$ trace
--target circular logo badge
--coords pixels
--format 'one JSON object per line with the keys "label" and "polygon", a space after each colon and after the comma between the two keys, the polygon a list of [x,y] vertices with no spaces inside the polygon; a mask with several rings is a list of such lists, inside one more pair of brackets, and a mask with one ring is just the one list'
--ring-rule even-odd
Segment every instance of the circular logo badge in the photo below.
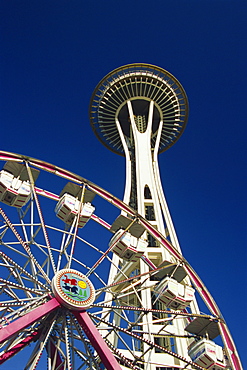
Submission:
{"label": "circular logo badge", "polygon": [[80,272],[76,270],[70,269],[64,269],[57,272],[54,277],[52,281],[52,289],[55,296],[60,303],[65,306],[71,309],[78,310],[84,310],[88,308],[94,302],[95,296],[95,290],[90,280],[84,275]]}

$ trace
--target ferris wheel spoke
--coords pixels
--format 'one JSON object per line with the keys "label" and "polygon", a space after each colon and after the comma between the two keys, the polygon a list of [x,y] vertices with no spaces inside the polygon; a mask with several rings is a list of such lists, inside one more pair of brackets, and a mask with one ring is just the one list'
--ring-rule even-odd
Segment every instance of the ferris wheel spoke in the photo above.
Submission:
{"label": "ferris wheel spoke", "polygon": [[[92,274],[96,276],[98,280],[102,283],[102,288],[96,290],[96,297],[99,298],[101,294],[105,293],[106,292],[110,293],[112,295],[116,295],[114,294],[113,293],[110,288],[114,285],[107,283],[109,282],[105,282],[99,274],[94,270],[93,272],[92,270]],[[111,258],[107,255],[104,257],[110,262],[111,266],[113,266],[115,267],[117,272],[120,273],[124,278],[125,276],[125,280],[122,280],[121,283],[125,283],[125,282],[129,281],[126,274],[125,273],[120,267],[115,264]],[[105,297],[104,299],[104,300],[106,304]],[[131,278],[134,279],[135,279],[135,277]],[[104,253],[100,251],[102,254]],[[78,263],[80,263],[79,260]],[[118,284],[113,284],[116,285]]]}
{"label": "ferris wheel spoke", "polygon": [[57,325],[47,345],[47,350],[50,351],[49,354],[49,362],[50,362],[52,366],[51,365],[52,370],[56,364],[60,366],[59,370],[62,365],[67,366],[66,343],[65,337],[64,333],[66,325],[66,318],[63,313],[60,312],[61,317],[60,315],[58,322],[57,320]]}
{"label": "ferris wheel spoke", "polygon": [[86,275],[88,277],[94,272],[97,267],[99,267],[99,266],[103,261],[109,253],[110,252],[112,248],[110,247],[109,247],[106,252],[105,251],[102,255],[94,264],[89,270]]}
{"label": "ferris wheel spoke", "polygon": [[[143,314],[149,313],[153,313],[157,315],[159,314],[170,315],[169,320],[173,320],[176,317],[184,317],[193,318],[200,317],[208,319],[212,321],[215,321],[222,322],[221,318],[217,316],[204,314],[192,313],[180,311],[172,310],[157,309],[149,308],[145,308],[132,305],[113,305],[97,303],[93,303],[92,307],[104,308],[110,310],[114,309],[119,310],[123,310],[134,311],[139,312]],[[159,319],[164,321],[166,320],[164,319]]]}
{"label": "ferris wheel spoke", "polygon": [[[4,262],[0,264],[4,269],[2,269],[2,275],[11,287],[13,279],[15,284],[16,283],[20,285],[24,290],[29,290],[25,288],[35,289],[33,291],[37,290],[37,292],[44,292],[44,290],[48,292],[49,290],[44,284],[37,279],[37,274],[31,274],[25,269],[30,265],[31,261],[30,257],[22,254],[26,260],[26,263],[24,263],[24,267],[22,267],[13,261],[7,254],[0,252],[0,259]],[[12,247],[10,251],[15,251]],[[6,244],[1,244],[7,247]],[[33,272],[32,267],[30,272]],[[17,249],[17,256],[19,253]],[[29,284],[29,286],[26,285]]]}
{"label": "ferris wheel spoke", "polygon": [[[96,317],[93,313],[89,316],[97,322],[98,320],[98,325],[103,324],[108,325],[105,329],[107,333],[103,338],[108,342],[110,342],[113,347],[112,339],[110,339],[111,332],[114,332],[115,337],[114,341],[116,340],[124,346],[123,352],[127,352],[132,358],[132,365],[136,365],[138,363],[143,363],[143,356],[151,350],[153,349],[153,344],[149,341],[144,341],[145,335],[142,331],[137,335],[130,331],[129,332],[130,324],[127,329],[124,329],[122,325],[117,325],[101,317]],[[136,343],[142,341],[142,346],[144,342],[145,343],[149,345],[146,347],[145,352],[139,350],[139,354],[130,349],[129,343],[130,339],[136,341]],[[114,344],[116,346],[115,341]]]}
{"label": "ferris wheel spoke", "polygon": [[73,238],[72,236],[71,250],[69,259],[68,268],[70,268],[72,261],[72,257],[73,257],[76,240],[77,233],[78,233],[80,217],[82,211],[83,205],[84,196],[85,192],[85,184],[83,184],[83,188],[82,189],[80,198],[79,209],[77,214],[75,218],[74,219],[75,224],[74,229]]}
{"label": "ferris wheel spoke", "polygon": [[26,253],[21,250],[20,249],[20,243],[18,242],[12,242],[6,243],[2,241],[1,243],[2,247],[3,248],[10,251],[11,254],[12,252],[16,254],[17,258],[20,257],[20,258],[23,257],[28,261],[25,263],[30,263],[30,255]]}
{"label": "ferris wheel spoke", "polygon": [[[103,257],[102,262],[104,258],[113,266],[115,266],[117,271],[120,272],[121,272],[121,268],[114,264],[113,260],[109,256],[109,255],[104,252],[100,249],[91,243],[84,239],[78,236],[78,240],[84,243],[98,253],[102,255],[100,256]],[[73,258],[74,262],[75,262],[84,267],[88,270],[87,275],[90,274],[92,274],[96,276],[98,280],[102,283],[103,286],[106,290],[108,285],[96,271],[96,269],[99,265],[96,261],[95,267],[90,267],[86,265],[80,260],[79,260],[74,257]],[[122,275],[126,276],[125,274]],[[96,265],[97,263],[97,267]]]}
{"label": "ferris wheel spoke", "polygon": [[77,347],[74,347],[75,354],[83,361],[83,363],[81,367],[83,367],[84,364],[88,366],[94,365],[95,369],[100,370],[100,366],[99,365],[97,357],[96,359],[94,348],[92,351],[92,346],[90,341],[85,337],[85,334],[81,326],[74,316],[74,315],[70,314],[70,321],[74,323],[73,324],[76,330],[76,333],[74,330],[74,338],[78,341],[82,342],[84,344],[85,350],[86,351],[83,351]]}
{"label": "ferris wheel spoke", "polygon": [[[107,317],[100,316],[97,321],[94,313],[89,315],[95,320],[95,325],[99,327],[102,332],[102,324],[107,326],[103,328],[106,333],[103,337],[105,341],[109,344],[110,342],[110,348],[118,346],[120,342],[124,347],[123,352],[128,354],[128,359],[131,357],[132,361],[131,363],[129,359],[130,365],[129,363],[130,368],[137,369],[136,364],[144,362],[143,357],[148,352],[153,349],[152,345],[147,346],[145,351],[138,355],[135,350],[131,349],[130,344],[130,338],[132,343],[132,348],[136,348],[136,344],[133,345],[133,342],[139,342],[142,338],[140,337],[146,334],[142,331],[137,336],[132,334],[133,329],[136,324],[131,323],[125,313],[124,308],[115,310],[115,307],[113,307],[113,311],[116,314],[114,322],[118,322],[119,320],[119,325],[115,324],[109,321]],[[122,326],[120,323],[120,319],[122,319],[126,322],[127,328],[126,330],[121,330]],[[112,342],[112,333],[114,333],[114,342]],[[119,354],[120,352],[121,356],[125,357],[120,349]]]}
{"label": "ferris wheel spoke", "polygon": [[59,270],[62,262],[63,256],[66,260],[66,263],[64,263],[64,268],[69,268],[72,262],[73,261],[78,263],[85,267],[86,267],[83,263],[83,262],[75,258],[74,253],[75,245],[77,241],[83,242],[84,243],[89,245],[91,244],[87,242],[78,235],[78,229],[79,231],[78,225],[77,218],[74,218],[73,222],[69,228],[68,229],[68,225],[65,225],[65,229],[60,229],[49,226],[46,227],[49,228],[59,232],[61,235],[61,240],[60,247],[56,251],[58,254],[57,270]]}
{"label": "ferris wheel spoke", "polygon": [[1,267],[5,267],[8,270],[9,274],[7,278],[9,282],[12,276],[16,282],[24,286],[25,286],[24,280],[29,282],[33,284],[33,285],[36,290],[38,285],[39,289],[37,290],[42,290],[47,293],[50,291],[48,287],[39,280],[35,276],[31,274],[24,268],[17,263],[11,258],[6,254],[1,251],[0,252],[0,259],[4,262],[0,264]]}
{"label": "ferris wheel spoke", "polygon": [[[156,348],[182,361],[186,364],[192,366],[192,368],[200,370],[204,370],[205,369],[191,361],[189,361],[185,358],[181,356],[176,353],[171,351],[166,348],[155,343],[146,338],[145,333],[141,332],[141,336],[129,331],[129,330],[119,326],[115,325],[114,324],[96,316],[94,314],[90,313],[90,317],[91,317],[97,321],[99,320],[105,324],[109,325],[109,329],[110,328],[117,330],[117,332],[121,332],[128,335],[128,336],[133,338],[139,341],[141,340],[143,344],[149,345],[148,346],[145,351],[147,352],[153,350],[151,349]],[[140,357],[139,360],[142,356],[142,353]]]}
{"label": "ferris wheel spoke", "polygon": [[6,293],[15,298],[18,298],[18,295],[13,292],[12,288],[15,288],[22,291],[26,293],[27,298],[33,298],[33,294],[35,294],[39,296],[42,296],[43,294],[44,293],[40,291],[32,288],[28,288],[28,287],[23,285],[17,284],[8,280],[6,280],[2,278],[0,278],[0,290],[4,290]]}
{"label": "ferris wheel spoke", "polygon": [[68,323],[67,317],[65,317],[64,320],[64,329],[63,327],[64,333],[65,344],[66,356],[67,367],[68,369],[72,368],[71,350],[71,347],[72,343],[70,343],[70,341],[72,337],[69,336],[69,332]]}
{"label": "ferris wheel spoke", "polygon": [[51,334],[50,339],[46,345],[47,354],[48,358],[48,370],[63,369],[65,368],[62,366],[64,363],[64,359],[62,358],[60,349],[57,346],[55,342],[55,338]]}
{"label": "ferris wheel spoke", "polygon": [[60,307],[60,305],[56,299],[52,297],[52,299],[35,308],[23,316],[20,317],[16,320],[10,323],[6,326],[1,329],[0,332],[0,343],[2,343],[7,340],[11,338],[12,336],[26,328],[28,326],[32,324],[51,312]]}
{"label": "ferris wheel spoke", "polygon": [[[125,272],[122,268],[117,267],[119,266],[115,266],[119,274],[115,277],[114,281],[109,284],[108,284],[100,289],[96,290],[96,294],[102,293],[108,289],[113,288],[118,288],[121,293],[123,293],[128,290],[133,289],[135,286],[145,284],[143,283],[147,280],[145,279],[143,280],[144,277],[148,278],[150,276],[155,276],[156,273],[164,269],[164,267],[157,268],[156,265],[155,267],[147,257],[144,262],[150,267],[150,270],[142,273],[138,273],[134,274],[130,277]],[[174,263],[172,263],[166,266],[174,266]],[[155,285],[155,282],[152,282],[151,285]],[[111,260],[111,263],[114,267],[114,264]]]}
{"label": "ferris wheel spoke", "polygon": [[[69,257],[66,251],[70,242],[71,235],[71,231],[68,232],[66,229],[66,225],[63,233],[62,234],[62,238],[60,246],[59,254],[58,259],[57,268],[58,272],[60,270],[60,266],[62,261],[62,257],[65,256],[68,263],[69,259]],[[71,228],[72,230],[72,227]]]}
{"label": "ferris wheel spoke", "polygon": [[[81,365],[78,369],[83,368],[84,364],[87,368],[93,364],[95,369],[100,369],[94,354],[91,349],[91,343],[86,339],[81,327],[77,320],[75,318],[73,314],[66,310],[63,313],[58,322],[58,326],[56,328],[56,334],[53,334],[51,340],[48,345],[47,349],[54,354],[56,353],[60,358],[58,364],[64,363],[66,365],[66,369],[69,368],[75,368],[78,361],[80,361]],[[54,365],[55,360],[53,355],[51,362]]]}
{"label": "ferris wheel spoke", "polygon": [[74,311],[73,313],[79,323],[82,327],[87,336],[100,357],[103,363],[108,370],[122,370],[112,353],[109,349],[105,342],[91,320],[86,311],[82,312]]}
{"label": "ferris wheel spoke", "polygon": [[[33,201],[31,201],[28,205],[25,212],[21,211],[23,210],[18,210],[18,213],[21,225],[22,230],[24,237],[26,243],[29,243],[31,241],[35,240],[35,238],[39,232],[41,228],[41,224],[40,223],[36,223],[34,222],[33,211]],[[30,208],[32,209],[31,216],[31,220],[27,223],[28,222],[24,222],[25,217]],[[28,235],[28,229],[30,229],[30,238]],[[34,228],[36,227],[36,229],[34,232]]]}
{"label": "ferris wheel spoke", "polygon": [[50,280],[46,273],[44,271],[39,263],[32,253],[29,245],[23,241],[23,240],[15,228],[6,215],[4,211],[0,208],[0,213],[4,219],[6,223],[6,224],[13,233],[16,238],[25,251],[32,262],[33,263],[34,263],[39,271],[47,282],[50,283]]}
{"label": "ferris wheel spoke", "polygon": [[[46,303],[48,298],[47,296],[44,296],[39,298],[35,298],[31,300],[23,299],[19,299],[16,301],[10,300],[12,301],[2,301],[1,314],[0,326],[1,328],[1,333],[4,334],[4,329],[8,330],[10,324],[14,324],[19,318],[28,317],[27,315],[33,310],[38,307]],[[13,331],[13,336],[19,334],[18,330],[15,335],[14,329]],[[15,325],[12,325],[11,330],[12,330]],[[12,336],[11,339],[12,341]]]}
{"label": "ferris wheel spoke", "polygon": [[5,352],[0,355],[0,365],[4,363],[5,361],[9,359],[15,355],[27,346],[39,338],[40,334],[40,331],[35,331],[31,334],[26,336],[23,340],[19,341],[18,342],[18,343],[5,350]]}
{"label": "ferris wheel spoke", "polygon": [[[24,313],[29,312],[31,308],[36,306],[42,301],[47,300],[47,296],[45,296],[40,299],[38,298],[20,298],[8,300],[3,300],[1,304],[2,304],[1,311],[1,316],[3,323],[6,319],[7,322],[19,317],[23,316]],[[20,307],[19,310],[16,308]]]}
{"label": "ferris wheel spoke", "polygon": [[51,335],[51,333],[56,323],[56,317],[54,317],[53,320],[50,325],[46,330],[43,330],[37,341],[32,353],[24,369],[25,370],[30,369],[28,370],[33,370],[36,368],[42,354],[44,350]]}
{"label": "ferris wheel spoke", "polygon": [[88,271],[87,276],[91,276],[89,275],[101,264],[105,257],[106,258],[110,252],[119,241],[126,231],[128,231],[131,226],[135,223],[136,219],[134,219],[128,226],[118,237],[101,256],[94,264],[90,270]]}
{"label": "ferris wheel spoke", "polygon": [[112,344],[107,338],[104,338],[108,346],[112,351],[115,355],[116,357],[120,359],[120,363],[122,363],[128,367],[129,368],[135,370],[142,370],[142,368],[133,364],[133,362],[132,362],[126,357],[113,345]]}
{"label": "ferris wheel spoke", "polygon": [[32,194],[34,198],[38,213],[42,229],[45,240],[49,255],[51,264],[54,274],[56,273],[56,268],[53,256],[51,249],[50,243],[44,220],[38,197],[34,184],[34,182],[31,170],[27,162],[26,161],[26,166],[29,176],[31,185],[32,193]]}
{"label": "ferris wheel spoke", "polygon": [[[95,312],[92,316],[98,329],[105,331],[104,340],[109,337],[113,327],[115,331],[115,336],[119,337],[120,327],[127,327],[128,335],[136,334],[140,337],[144,336],[147,340],[152,336],[158,336],[162,338],[194,338],[194,336],[190,334],[176,334],[171,331],[172,326],[170,324],[174,325],[176,320],[184,320],[185,318],[189,319],[199,317],[216,322],[221,322],[221,320],[210,315],[194,314],[182,312],[166,310],[146,309],[134,306],[104,306],[103,311],[97,312],[97,317]],[[114,313],[115,327],[112,326],[112,321],[109,321],[109,316],[107,316],[107,310],[109,315],[110,314]],[[135,313],[136,318],[133,322],[133,315],[129,320],[129,310]],[[150,321],[150,315],[146,320],[145,317],[148,313],[152,314],[152,318]],[[102,305],[95,304],[96,307],[102,307]],[[153,324],[156,324],[156,329],[154,333],[154,328]],[[132,340],[136,340],[136,336],[132,336]],[[127,330],[122,332],[126,334]],[[123,324],[119,324],[121,320]]]}

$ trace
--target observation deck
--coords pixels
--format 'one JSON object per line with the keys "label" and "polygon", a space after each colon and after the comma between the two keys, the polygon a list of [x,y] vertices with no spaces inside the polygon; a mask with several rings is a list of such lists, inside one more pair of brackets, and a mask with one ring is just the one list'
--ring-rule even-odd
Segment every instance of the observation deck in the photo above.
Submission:
{"label": "observation deck", "polygon": [[[145,124],[148,120],[148,115],[150,102],[154,101],[154,109],[152,123],[151,148],[154,148],[156,141],[160,124],[162,124],[162,128],[159,145],[159,154],[172,146],[181,136],[186,126],[188,115],[188,102],[186,94],[182,86],[175,77],[163,69],[149,64],[141,64],[140,63],[123,66],[114,70],[103,78],[96,87],[92,95],[90,106],[90,121],[94,132],[98,138],[104,145],[117,154],[124,156],[124,151],[122,142],[119,131],[121,131],[127,142],[131,138],[130,119],[127,102],[131,101],[137,126],[140,118],[138,130],[144,133],[146,128]],[[119,123],[121,130],[118,129],[117,123]]]}

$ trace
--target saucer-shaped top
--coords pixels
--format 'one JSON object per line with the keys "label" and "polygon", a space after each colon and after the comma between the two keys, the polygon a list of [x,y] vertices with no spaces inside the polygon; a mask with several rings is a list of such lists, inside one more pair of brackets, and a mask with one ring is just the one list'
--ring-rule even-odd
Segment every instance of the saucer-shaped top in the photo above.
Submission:
{"label": "saucer-shaped top", "polygon": [[[188,100],[185,92],[182,86],[176,78],[169,72],[159,67],[144,63],[134,63],[117,68],[104,77],[95,88],[90,103],[89,112],[91,125],[94,132],[98,138],[107,148],[120,155],[124,155],[124,150],[121,137],[126,137],[129,144],[131,136],[129,113],[127,107],[127,101],[131,101],[134,116],[147,117],[149,104],[152,100],[154,103],[154,109],[152,125],[151,148],[153,149],[158,139],[159,150],[157,151],[160,153],[170,148],[181,136],[186,126],[188,115]],[[161,135],[159,135],[159,128],[162,126]],[[121,127],[122,135],[119,132]]]}

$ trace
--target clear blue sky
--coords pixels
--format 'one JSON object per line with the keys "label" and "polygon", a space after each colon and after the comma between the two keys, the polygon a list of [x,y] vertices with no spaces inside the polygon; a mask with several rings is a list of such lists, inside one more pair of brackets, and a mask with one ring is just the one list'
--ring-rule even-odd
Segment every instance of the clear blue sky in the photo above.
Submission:
{"label": "clear blue sky", "polygon": [[41,0],[0,0],[0,128],[0,149],[39,158],[78,173],[122,198],[124,188],[125,168],[124,159],[109,151],[98,142],[91,129],[88,117],[88,108],[91,95],[96,84],[110,71],[124,64],[139,62],[155,64],[169,71],[181,82],[187,93],[190,105],[190,113],[187,128],[179,141],[159,158],[164,189],[184,255],[198,273],[216,300],[227,322],[239,351],[243,364],[247,366],[246,343],[246,311],[247,307],[246,280],[246,102],[246,25],[247,7],[245,1],[235,0],[157,0],[151,1],[127,0],[123,1]]}

